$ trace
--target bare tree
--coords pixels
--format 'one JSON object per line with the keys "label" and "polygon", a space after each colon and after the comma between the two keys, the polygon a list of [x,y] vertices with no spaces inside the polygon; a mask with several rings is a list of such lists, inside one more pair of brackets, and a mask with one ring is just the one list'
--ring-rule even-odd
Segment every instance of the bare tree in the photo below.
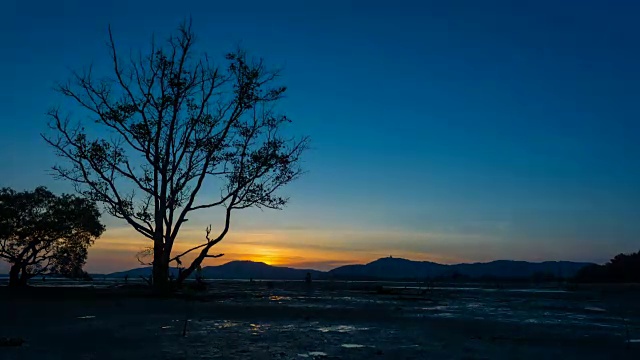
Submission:
{"label": "bare tree", "polygon": [[[124,220],[142,235],[153,241],[153,286],[158,291],[167,290],[169,264],[195,251],[196,258],[182,273],[177,282],[182,282],[209,256],[208,251],[224,238],[230,228],[232,211],[251,207],[281,209],[289,199],[278,195],[277,191],[300,175],[299,159],[307,144],[307,138],[285,137],[280,129],[291,120],[277,112],[275,105],[285,92],[286,87],[275,85],[279,72],[267,69],[262,60],[250,59],[242,49],[226,54],[223,67],[214,65],[206,54],[197,56],[193,49],[194,37],[190,22],[185,22],[162,46],[152,41],[150,52],[124,60],[120,58],[110,27],[108,46],[113,68],[113,77],[96,79],[90,70],[73,74],[71,81],[59,86],[58,91],[85,109],[97,125],[91,128],[82,122],[71,123],[57,108],[49,112],[50,126],[55,134],[42,136],[71,166],[54,166],[55,175],[75,183],[77,191],[105,204],[109,214]],[[193,211],[224,207],[223,225],[216,236],[210,237],[210,228],[202,244],[175,256],[171,255],[175,240],[188,215]],[[205,180],[219,186],[220,192],[202,193]],[[90,138],[95,129],[99,135]]]}

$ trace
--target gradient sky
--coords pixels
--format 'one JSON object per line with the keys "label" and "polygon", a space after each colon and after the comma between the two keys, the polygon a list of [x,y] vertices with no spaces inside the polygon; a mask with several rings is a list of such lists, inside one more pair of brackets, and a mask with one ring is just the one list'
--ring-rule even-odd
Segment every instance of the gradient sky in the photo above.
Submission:
{"label": "gradient sky", "polygon": [[[214,250],[227,254],[210,265],[237,259],[324,269],[350,262],[364,262],[390,255],[450,263],[499,259],[604,261],[620,252],[637,251],[640,246],[640,46],[640,2],[632,0],[498,1],[187,1],[87,1],[3,0],[0,4],[0,185],[27,190],[43,184],[56,192],[71,192],[69,185],[52,179],[46,170],[57,161],[38,134],[47,130],[45,112],[62,101],[52,90],[55,82],[67,80],[70,70],[93,64],[96,71],[106,70],[106,29],[110,23],[120,48],[126,52],[146,46],[153,32],[162,39],[185,17],[192,15],[198,48],[218,57],[238,44],[273,65],[285,67],[282,81],[290,88],[282,107],[295,122],[293,131],[311,136],[313,149],[307,153],[304,166],[310,172],[283,192],[293,200],[284,211],[247,211],[235,214],[230,235]],[[113,271],[138,265],[133,254],[148,243],[121,222],[106,218],[107,231],[91,250],[87,267],[92,272]],[[202,241],[206,224],[220,224],[219,212],[203,213],[193,218],[181,236],[181,248]]]}

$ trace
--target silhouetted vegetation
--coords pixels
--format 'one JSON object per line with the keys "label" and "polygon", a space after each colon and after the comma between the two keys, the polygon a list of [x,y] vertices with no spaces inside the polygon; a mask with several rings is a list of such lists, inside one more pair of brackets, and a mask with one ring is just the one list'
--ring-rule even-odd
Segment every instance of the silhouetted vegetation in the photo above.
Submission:
{"label": "silhouetted vegetation", "polygon": [[640,252],[628,254],[620,254],[616,256],[604,265],[591,265],[584,268],[576,275],[575,279],[577,282],[594,283],[636,283],[640,282]]}
{"label": "silhouetted vegetation", "polygon": [[[194,36],[189,23],[184,23],[165,44],[152,43],[149,53],[120,59],[110,28],[108,46],[114,72],[111,78],[95,77],[90,70],[74,74],[71,82],[59,86],[58,91],[88,112],[90,119],[86,126],[98,127],[99,131],[86,131],[83,122],[74,125],[57,109],[50,111],[50,125],[55,135],[42,135],[45,139],[70,166],[54,166],[57,176],[72,182],[79,193],[104,204],[109,214],[124,220],[141,234],[152,241],[152,245],[141,253],[154,259],[146,264],[153,265],[152,281],[155,290],[166,291],[168,287],[170,262],[182,263],[181,258],[197,250],[197,255],[190,265],[185,267],[176,280],[179,284],[194,272],[209,255],[209,250],[226,236],[229,230],[232,211],[253,207],[281,209],[289,199],[277,195],[277,191],[300,175],[299,159],[307,144],[307,138],[296,139],[281,135],[281,128],[291,120],[276,111],[275,106],[287,89],[276,84],[278,72],[267,69],[262,60],[251,59],[244,51],[238,50],[226,55],[223,66],[213,65],[209,56],[194,52]],[[193,211],[212,208],[223,208],[222,230],[210,237],[210,227],[201,244],[177,255],[171,253],[180,229]],[[202,191],[205,181],[220,186],[220,191]]]}
{"label": "silhouetted vegetation", "polygon": [[34,276],[49,274],[84,278],[88,276],[82,269],[87,257],[87,250],[105,229],[100,222],[100,214],[95,203],[88,199],[66,194],[57,196],[43,187],[39,187],[32,191],[17,192],[8,188],[0,189],[0,257],[10,264],[10,280],[9,285],[14,287],[26,285],[27,281]]}

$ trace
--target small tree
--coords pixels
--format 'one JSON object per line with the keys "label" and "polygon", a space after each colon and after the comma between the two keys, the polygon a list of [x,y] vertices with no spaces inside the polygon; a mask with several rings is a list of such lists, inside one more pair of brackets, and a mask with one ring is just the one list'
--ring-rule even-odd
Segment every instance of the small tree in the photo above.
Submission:
{"label": "small tree", "polygon": [[39,187],[32,191],[17,192],[8,188],[0,189],[0,258],[10,263],[10,287],[24,286],[31,277],[46,274],[57,274],[68,276],[81,273],[86,260],[88,247],[103,233],[105,227],[99,222],[100,214],[94,201],[71,195],[56,196],[43,187]]}
{"label": "small tree", "polygon": [[[50,111],[51,127],[57,136],[43,136],[59,155],[69,161],[70,167],[53,167],[57,175],[72,182],[82,194],[105,204],[109,214],[124,220],[154,244],[147,253],[153,257],[153,286],[158,291],[167,291],[170,263],[196,250],[196,259],[179,274],[178,283],[191,275],[208,255],[210,248],[223,239],[229,230],[232,211],[252,207],[281,209],[288,199],[277,195],[277,191],[300,175],[299,158],[306,146],[306,138],[297,139],[284,137],[281,133],[282,126],[291,120],[276,112],[274,106],[284,93],[285,87],[274,85],[278,73],[267,69],[261,60],[252,60],[241,50],[226,55],[224,67],[212,65],[206,53],[197,57],[193,50],[194,37],[189,23],[185,23],[162,47],[152,41],[150,53],[124,61],[120,59],[110,28],[108,45],[114,73],[111,78],[94,79],[90,70],[82,74],[75,73],[71,82],[60,86],[58,90],[86,110],[99,129],[98,137],[91,139],[82,122],[74,126],[57,110]],[[223,226],[217,236],[209,237],[210,227],[202,244],[175,256],[171,254],[177,235],[191,212],[224,206]],[[219,194],[206,192],[203,202],[203,185],[206,181],[219,186]]]}

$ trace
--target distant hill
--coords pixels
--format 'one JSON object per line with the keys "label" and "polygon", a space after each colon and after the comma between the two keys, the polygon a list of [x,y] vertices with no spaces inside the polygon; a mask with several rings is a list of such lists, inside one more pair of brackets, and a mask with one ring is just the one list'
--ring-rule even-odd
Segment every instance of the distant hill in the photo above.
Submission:
{"label": "distant hill", "polygon": [[586,266],[591,265],[591,263],[560,261],[550,261],[534,263],[523,261],[519,261],[499,260],[486,263],[462,264],[452,265],[453,269],[461,274],[472,277],[508,277],[517,278],[532,277],[538,274],[550,274],[557,277],[566,278],[575,276],[580,270]]}
{"label": "distant hill", "polygon": [[[225,264],[217,266],[207,266],[202,269],[202,274],[204,278],[213,279],[249,279],[296,280],[304,279],[307,273],[311,273],[313,278],[319,278],[323,272],[310,269],[298,269],[283,267],[271,266],[261,262],[243,261],[232,261]],[[128,275],[131,278],[137,278],[141,276],[147,277],[151,275],[152,267],[144,267],[103,275],[103,277],[114,278],[122,278]],[[173,276],[177,277],[178,272],[176,268],[171,268],[170,271]],[[196,277],[194,273],[191,277]]]}
{"label": "distant hill", "polygon": [[348,265],[339,267],[328,272],[329,277],[349,279],[348,278],[367,280],[365,279],[390,279],[413,278],[418,278],[422,279],[441,275],[448,266],[431,262],[413,261],[401,258],[381,258],[365,265]]}
{"label": "distant hill", "polygon": [[[141,268],[137,268],[129,270],[107,274],[102,275],[103,277],[118,278],[124,278],[126,275],[130,278],[137,278],[141,276],[147,277],[151,275],[152,269],[151,267],[145,267]],[[92,275],[95,277],[99,277],[101,275]]]}
{"label": "distant hill", "polygon": [[259,279],[298,280],[304,279],[307,273],[311,273],[313,278],[317,278],[324,272],[310,269],[297,269],[286,267],[271,266],[261,262],[243,261],[234,261],[218,266],[210,266],[203,268],[202,273],[205,278],[216,279],[250,279],[248,278]]}
{"label": "distant hill", "polygon": [[[316,279],[377,280],[421,279],[458,276],[476,279],[485,278],[531,278],[542,274],[547,275],[566,278],[575,276],[582,268],[594,264],[562,261],[558,262],[552,261],[536,263],[521,261],[499,260],[486,263],[478,263],[447,265],[424,261],[415,261],[393,257],[379,259],[364,265],[350,265],[342,266],[326,272],[309,269],[297,269],[286,267],[271,266],[261,262],[243,261],[232,261],[222,265],[204,267],[202,273],[205,278],[212,279],[244,279],[303,280],[308,272]],[[148,277],[151,273],[151,267],[145,267],[104,275],[104,277],[121,278],[127,275],[131,278],[142,276]],[[177,269],[171,268],[172,275],[177,276]]]}
{"label": "distant hill", "polygon": [[472,278],[529,278],[539,275],[545,274],[557,277],[573,277],[580,269],[592,264],[561,261],[559,262],[552,261],[537,263],[522,261],[501,260],[484,263],[446,265],[425,261],[413,261],[400,258],[393,258],[382,258],[365,265],[347,265],[329,271],[329,275],[335,278],[386,279],[420,279],[458,276]]}

